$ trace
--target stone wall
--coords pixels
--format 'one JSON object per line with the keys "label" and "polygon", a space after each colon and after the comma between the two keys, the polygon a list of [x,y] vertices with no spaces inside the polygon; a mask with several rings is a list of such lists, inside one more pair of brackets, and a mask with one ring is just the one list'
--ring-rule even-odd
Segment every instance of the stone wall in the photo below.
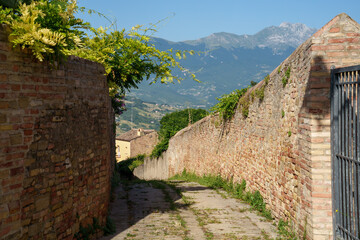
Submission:
{"label": "stone wall", "polygon": [[[331,170],[330,127],[330,66],[341,67],[360,64],[360,26],[345,14],[339,14],[304,43],[276,69],[270,75],[270,79],[265,89],[265,98],[261,100],[255,96],[255,90],[260,88],[266,83],[263,81],[256,85],[244,99],[248,98],[250,104],[248,117],[244,118],[240,107],[231,121],[223,124],[217,116],[210,116],[179,132],[170,141],[168,150],[157,165],[167,167],[162,173],[168,171],[168,177],[185,170],[199,174],[219,174],[238,183],[245,178],[249,189],[260,191],[275,218],[290,220],[294,225],[294,229],[302,237],[306,231],[307,239],[332,239]],[[291,69],[290,79],[284,88],[283,78],[288,67]],[[144,166],[142,176],[151,176],[145,169],[152,169]]]}
{"label": "stone wall", "polygon": [[130,153],[130,157],[134,157],[140,154],[143,154],[150,155],[153,149],[158,142],[158,135],[156,131],[152,131],[154,132],[148,133],[140,137],[136,138],[130,142],[130,148],[131,146]]}
{"label": "stone wall", "polygon": [[55,68],[50,67],[48,63],[40,63],[33,59],[32,55],[17,48],[13,49],[7,40],[8,34],[3,27],[0,32],[0,176],[0,239],[73,239],[74,234],[79,231],[80,224],[87,227],[96,217],[101,225],[105,224],[110,193],[110,167],[111,143],[113,128],[111,121],[112,115],[104,69],[101,65],[71,56],[66,63]]}
{"label": "stone wall", "polygon": [[134,169],[133,173],[136,178],[147,180],[165,180],[169,178],[169,168],[166,154],[168,153],[166,151],[162,156],[156,159],[152,159],[149,157],[145,158],[144,162],[145,163]]}

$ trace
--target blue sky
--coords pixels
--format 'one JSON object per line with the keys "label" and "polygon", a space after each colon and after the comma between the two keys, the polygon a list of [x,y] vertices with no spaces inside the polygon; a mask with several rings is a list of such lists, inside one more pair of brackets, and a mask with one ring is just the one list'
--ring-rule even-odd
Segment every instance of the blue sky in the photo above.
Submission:
{"label": "blue sky", "polygon": [[[154,36],[174,41],[192,40],[207,36],[216,32],[226,32],[238,34],[253,34],[261,30],[266,27],[274,25],[277,26],[283,22],[298,23],[303,23],[310,27],[319,28],[324,25],[339,13],[345,12],[356,21],[360,23],[360,0],[345,0],[341,1],[329,0],[277,0],[273,1],[267,0],[249,0],[245,1],[241,0],[78,0],[78,4],[87,8],[96,10],[116,20],[118,29],[129,29],[133,26],[138,25],[147,25],[158,21],[164,19],[158,26],[157,32]],[[108,22],[93,15],[82,17],[91,23],[96,27],[103,25],[108,25]]]}

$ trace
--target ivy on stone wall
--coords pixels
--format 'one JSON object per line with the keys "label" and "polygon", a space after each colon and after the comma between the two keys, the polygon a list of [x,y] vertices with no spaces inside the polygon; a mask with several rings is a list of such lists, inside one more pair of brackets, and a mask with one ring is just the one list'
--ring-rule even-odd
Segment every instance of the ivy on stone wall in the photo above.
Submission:
{"label": "ivy on stone wall", "polygon": [[282,79],[282,82],[284,89],[287,84],[290,78],[291,68],[290,66],[289,66],[286,71],[285,74]]}
{"label": "ivy on stone wall", "polygon": [[239,99],[247,92],[250,87],[249,85],[249,87],[241,89],[242,90],[235,90],[229,94],[225,94],[220,98],[216,98],[219,102],[210,109],[213,113],[219,113],[220,118],[224,121],[226,121],[231,120],[231,119],[235,113],[238,105]]}
{"label": "ivy on stone wall", "polygon": [[228,94],[223,95],[221,98],[216,98],[219,102],[209,110],[215,113],[219,113],[220,118],[224,121],[231,120],[235,113],[238,106],[242,107],[241,111],[244,118],[248,118],[249,110],[250,103],[257,97],[261,102],[265,96],[265,89],[270,79],[268,74],[264,79],[263,85],[259,88],[254,90],[249,94],[245,96],[248,90],[252,87],[257,85],[257,83],[251,80],[251,85],[246,88],[240,90],[236,90]]}

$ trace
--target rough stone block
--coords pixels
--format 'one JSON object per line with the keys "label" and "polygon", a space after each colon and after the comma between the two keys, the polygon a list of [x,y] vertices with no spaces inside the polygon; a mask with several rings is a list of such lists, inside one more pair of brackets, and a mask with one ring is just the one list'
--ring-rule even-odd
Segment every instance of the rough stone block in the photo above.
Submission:
{"label": "rough stone block", "polygon": [[23,143],[23,139],[22,134],[18,133],[19,134],[11,134],[10,137],[10,144],[13,145],[19,145]]}
{"label": "rough stone block", "polygon": [[48,142],[46,141],[39,141],[37,144],[37,150],[39,151],[47,149],[48,145]]}
{"label": "rough stone block", "polygon": [[9,214],[9,212],[8,207],[4,204],[0,206],[0,220],[2,220],[8,218]]}
{"label": "rough stone block", "polygon": [[6,124],[4,125],[0,125],[0,131],[6,131],[13,130],[13,125]]}
{"label": "rough stone block", "polygon": [[0,125],[2,123],[6,123],[7,121],[7,116],[4,114],[0,114]]}
{"label": "rough stone block", "polygon": [[27,97],[19,97],[18,102],[20,108],[27,108],[29,105],[29,98]]}
{"label": "rough stone block", "polygon": [[31,177],[36,176],[41,173],[40,169],[34,169],[30,171],[30,175]]}
{"label": "rough stone block", "polygon": [[16,167],[18,168],[14,168],[10,169],[10,176],[15,176],[21,174],[25,173],[24,172],[24,168],[22,167]]}
{"label": "rough stone block", "polygon": [[9,107],[9,102],[4,101],[0,101],[0,109],[8,109]]}
{"label": "rough stone block", "polygon": [[36,211],[38,211],[48,208],[48,207],[50,203],[50,195],[48,195],[44,197],[43,196],[35,201],[35,207]]}
{"label": "rough stone block", "polygon": [[40,233],[42,229],[42,224],[40,223],[33,223],[29,226],[29,230],[28,233],[30,237],[34,236]]}

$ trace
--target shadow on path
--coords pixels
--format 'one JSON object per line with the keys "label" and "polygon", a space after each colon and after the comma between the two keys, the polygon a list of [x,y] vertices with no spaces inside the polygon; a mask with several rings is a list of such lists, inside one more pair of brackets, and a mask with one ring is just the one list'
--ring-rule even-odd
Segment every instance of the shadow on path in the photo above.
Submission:
{"label": "shadow on path", "polygon": [[[169,184],[162,181],[143,181],[136,180],[132,181],[126,181],[116,188],[114,201],[111,205],[111,212],[110,216],[116,226],[116,233],[112,235],[101,238],[101,240],[113,239],[117,240],[122,239],[177,239],[181,240],[222,239],[274,239],[277,237],[276,230],[272,223],[261,217],[251,210],[250,206],[236,199],[226,196],[226,192],[205,187],[195,183],[191,183],[180,181],[174,181]],[[178,193],[181,189],[182,198]]]}
{"label": "shadow on path", "polygon": [[[170,228],[167,232],[165,228],[172,220],[176,219],[175,207],[173,205],[174,202],[180,199],[180,196],[164,182],[160,181],[143,181],[136,179],[128,181],[122,181],[118,187],[114,190],[114,200],[110,205],[111,211],[110,218],[114,221],[116,228],[116,233],[108,236],[104,236],[101,240],[114,239],[135,239],[143,239],[139,236],[145,234],[144,231],[148,231],[149,226],[151,228],[155,236],[158,235],[159,239],[163,239],[156,231],[158,230],[156,225],[159,224],[163,226],[158,226],[161,230],[165,230],[165,235],[171,236]],[[131,234],[126,232],[130,227],[139,224],[138,230],[139,234]],[[176,204],[176,209],[187,208],[186,204]],[[183,233],[176,232],[175,236],[179,234],[183,236]],[[155,222],[152,222],[153,217]],[[164,223],[160,223],[164,220]]]}

